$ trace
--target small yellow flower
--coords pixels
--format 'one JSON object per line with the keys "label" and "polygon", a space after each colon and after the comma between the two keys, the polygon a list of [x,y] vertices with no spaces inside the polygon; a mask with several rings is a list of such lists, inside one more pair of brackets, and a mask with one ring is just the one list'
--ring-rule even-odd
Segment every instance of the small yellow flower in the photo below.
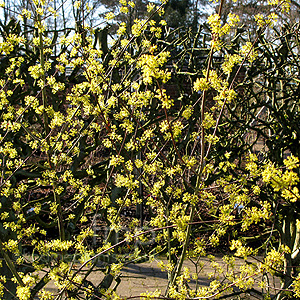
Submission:
{"label": "small yellow flower", "polygon": [[30,289],[30,287],[28,286],[18,286],[17,289],[17,293],[16,291],[17,297],[21,300],[29,300],[31,296]]}
{"label": "small yellow flower", "polygon": [[135,3],[133,1],[129,1],[128,4],[130,7],[134,8],[135,7]]}
{"label": "small yellow flower", "polygon": [[79,9],[81,5],[81,1],[75,1],[74,3],[74,7],[75,9]]}
{"label": "small yellow flower", "polygon": [[127,6],[121,6],[120,8],[120,12],[126,14],[128,14],[129,10]]}
{"label": "small yellow flower", "polygon": [[246,42],[246,44],[242,46],[241,50],[240,51],[241,56],[245,57],[251,62],[252,62],[257,58],[258,54],[254,49],[253,44],[250,42]]}
{"label": "small yellow flower", "polygon": [[292,155],[290,156],[286,159],[284,159],[284,165],[285,165],[287,169],[291,170],[295,168],[299,167],[299,159],[296,157]]}
{"label": "small yellow flower", "polygon": [[196,92],[200,91],[204,91],[208,90],[210,86],[208,81],[204,78],[197,78],[194,84],[194,89]]}
{"label": "small yellow flower", "polygon": [[149,13],[155,9],[155,4],[153,3],[149,3],[147,6],[147,12]]}

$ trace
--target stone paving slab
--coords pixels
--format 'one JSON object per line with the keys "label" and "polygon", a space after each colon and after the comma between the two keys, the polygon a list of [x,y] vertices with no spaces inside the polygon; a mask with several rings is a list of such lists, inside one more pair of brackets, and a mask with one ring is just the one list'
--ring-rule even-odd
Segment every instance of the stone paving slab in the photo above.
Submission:
{"label": "stone paving slab", "polygon": [[149,263],[131,264],[125,267],[122,271],[121,282],[117,289],[117,293],[123,297],[137,296],[146,291],[152,292],[158,289],[164,291],[167,285],[167,273],[162,271],[157,265],[157,260]]}

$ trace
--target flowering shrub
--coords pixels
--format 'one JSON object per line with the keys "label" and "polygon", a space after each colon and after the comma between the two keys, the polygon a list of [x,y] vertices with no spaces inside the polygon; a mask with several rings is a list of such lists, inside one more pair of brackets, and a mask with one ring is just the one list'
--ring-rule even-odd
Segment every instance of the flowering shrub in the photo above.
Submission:
{"label": "flowering shrub", "polygon": [[[284,292],[299,294],[298,271],[292,273],[290,259],[299,255],[298,239],[293,246],[287,241],[286,226],[293,226],[293,235],[298,237],[298,218],[293,215],[276,217],[278,203],[291,208],[299,201],[298,180],[298,159],[292,156],[283,161],[283,167],[269,162],[259,166],[256,155],[250,154],[244,161],[245,167],[238,170],[237,157],[228,152],[218,156],[213,155],[225,137],[220,134],[226,124],[223,117],[228,117],[241,92],[236,86],[236,79],[242,67],[251,69],[259,54],[253,41],[241,42],[240,49],[232,53],[232,46],[226,36],[238,27],[239,17],[230,13],[223,25],[221,20],[223,0],[221,0],[219,12],[208,18],[208,27],[191,36],[189,32],[171,31],[162,17],[164,4],[149,4],[147,18],[134,20],[131,25],[121,22],[109,46],[105,28],[97,31],[83,22],[76,29],[61,34],[48,30],[46,19],[56,17],[57,13],[46,1],[33,1],[34,11],[22,11],[23,18],[32,18],[34,29],[25,35],[13,21],[7,25],[1,45],[2,65],[0,72],[0,108],[1,209],[0,250],[3,262],[0,284],[3,299],[72,299],[119,298],[112,280],[118,283],[121,269],[125,263],[151,257],[157,254],[165,254],[169,263],[159,265],[168,272],[169,283],[166,290],[150,294],[145,291],[141,296],[148,298],[164,297],[174,299],[197,299],[230,296],[235,286],[242,294],[253,288],[256,279],[272,275],[283,277],[282,291],[270,291],[284,298]],[[218,265],[213,256],[209,256],[214,273],[209,276],[210,286],[191,289],[186,283],[191,276],[197,281],[201,273],[193,274],[183,266],[185,258],[199,260],[224,241],[224,236],[231,239],[225,246],[231,251],[223,259],[230,271],[226,272]],[[248,264],[247,257],[259,254],[259,250],[247,244],[247,233],[240,237],[234,234],[238,227],[245,233],[254,225],[267,222],[272,231],[262,247],[266,252],[261,262]],[[100,260],[103,264],[104,279],[97,286],[87,280],[88,274],[94,271]],[[126,217],[125,213],[135,207],[148,209],[147,218]],[[134,2],[121,0],[120,11],[125,14],[134,8]],[[273,1],[269,3],[274,10],[287,9],[289,1]],[[129,253],[122,246],[140,240],[140,247]],[[193,238],[193,231],[201,229],[212,233],[207,236]],[[262,296],[272,288],[261,280]],[[235,265],[234,256],[245,258],[245,263],[240,266]],[[58,291],[52,294],[47,287],[51,279]],[[274,21],[264,24],[258,17],[258,25],[264,30]],[[170,85],[176,81],[175,97],[171,96]],[[150,232],[156,232],[155,243],[148,241]],[[281,226],[282,232],[275,236],[275,224]],[[206,58],[198,58],[196,52],[199,47]],[[111,23],[115,14],[107,13],[106,20]],[[221,63],[215,59],[226,51]],[[75,1],[75,8],[80,10],[81,2]],[[204,35],[211,35],[209,43],[205,40]],[[275,20],[272,10],[268,19]],[[274,235],[280,244],[270,240]],[[106,235],[99,230],[109,228]],[[102,39],[97,39],[97,32],[102,34]],[[149,230],[140,230],[144,224]],[[222,273],[226,280],[219,280]],[[95,228],[101,233],[95,236]]]}

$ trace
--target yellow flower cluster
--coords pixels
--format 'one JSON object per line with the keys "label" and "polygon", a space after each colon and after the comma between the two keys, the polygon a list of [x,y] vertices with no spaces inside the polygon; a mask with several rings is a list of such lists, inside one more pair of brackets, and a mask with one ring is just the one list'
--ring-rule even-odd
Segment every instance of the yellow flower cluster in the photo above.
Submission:
{"label": "yellow flower cluster", "polygon": [[[295,202],[300,198],[299,191],[296,185],[299,181],[299,177],[298,177],[297,173],[293,172],[292,169],[297,166],[297,159],[289,158],[291,159],[285,160],[285,164],[289,166],[289,170],[287,170],[283,173],[281,169],[276,169],[273,164],[268,164],[264,169],[261,174],[262,175],[262,179],[265,183],[269,183],[271,185],[275,192],[281,192],[281,196],[286,200],[291,202]],[[291,164],[291,162],[296,162],[296,164]]]}
{"label": "yellow flower cluster", "polygon": [[141,69],[142,73],[143,81],[146,84],[152,84],[153,80],[154,79],[158,80],[159,79],[164,83],[165,83],[170,79],[171,75],[171,73],[167,71],[162,70],[159,68],[166,64],[167,60],[171,53],[164,51],[162,53],[161,51],[158,55],[148,54],[144,54],[138,59],[137,66]]}
{"label": "yellow flower cluster", "polygon": [[210,86],[206,79],[204,78],[197,78],[194,84],[194,89],[196,92],[200,91],[204,91],[208,90]]}
{"label": "yellow flower cluster", "polygon": [[243,215],[242,230],[244,231],[248,229],[250,225],[254,223],[256,224],[260,221],[262,220],[266,221],[266,220],[270,219],[271,215],[272,215],[271,211],[271,207],[270,203],[266,202],[262,202],[264,203],[260,203],[260,209],[257,207],[245,208],[243,211]]}
{"label": "yellow flower cluster", "polygon": [[225,74],[228,75],[232,72],[233,67],[237,64],[241,63],[242,62],[242,58],[241,56],[236,54],[230,55],[226,54],[228,55],[225,55],[224,62],[222,65],[222,68]]}
{"label": "yellow flower cluster", "polygon": [[253,44],[251,42],[247,42],[246,44],[242,46],[240,53],[242,57],[246,57],[250,62],[252,62],[256,59],[258,55],[254,48]]}
{"label": "yellow flower cluster", "polygon": [[7,37],[6,39],[7,40],[0,43],[0,52],[1,54],[5,54],[7,55],[11,53],[14,49],[16,45],[23,44],[27,41],[22,37],[15,34],[11,34],[11,32]]}
{"label": "yellow flower cluster", "polygon": [[222,26],[221,23],[221,19],[219,14],[214,14],[210,16],[209,16],[207,21],[211,28],[213,34],[220,36],[228,34],[232,27],[234,27],[240,20],[238,16],[231,13],[229,13],[227,23]]}

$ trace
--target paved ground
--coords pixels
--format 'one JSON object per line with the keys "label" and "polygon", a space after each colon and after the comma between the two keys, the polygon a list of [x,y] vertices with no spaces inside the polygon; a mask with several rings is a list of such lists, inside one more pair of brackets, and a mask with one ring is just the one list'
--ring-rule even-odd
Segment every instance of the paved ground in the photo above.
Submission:
{"label": "paved ground", "polygon": [[[158,260],[153,260],[155,261],[136,264],[131,264],[122,269],[121,276],[121,281],[116,290],[119,295],[123,297],[132,297],[137,298],[142,293],[148,291],[154,291],[160,289],[164,295],[167,285],[167,273],[161,270],[158,266]],[[205,286],[209,285],[208,274],[214,271],[210,264],[209,260],[206,258],[201,259],[202,267],[189,260],[184,261],[184,267],[188,267],[191,272],[201,271],[199,274],[200,276],[197,283],[193,279],[188,283],[190,287],[195,288],[196,286]],[[96,285],[100,283],[103,278],[103,272],[94,272],[87,278]],[[48,289],[55,292],[55,288],[50,282],[50,286],[48,283]],[[217,258],[216,260],[221,266],[225,266],[221,259]],[[248,299],[258,299],[258,298],[250,296]],[[243,261],[237,261],[237,265],[241,264]],[[256,278],[257,283],[255,285],[257,288],[257,284],[260,278]],[[276,286],[279,287],[279,282],[276,282]],[[233,300],[238,298],[229,298]],[[272,285],[274,285],[274,281],[273,280]]]}
{"label": "paved ground", "polygon": [[[124,268],[122,272],[122,279],[120,284],[117,289],[117,293],[121,295],[126,297],[139,295],[144,292],[149,291],[154,291],[158,289],[164,293],[166,289],[168,281],[166,271],[162,271],[160,267],[158,267],[158,260],[154,260],[153,262],[149,263],[135,264],[131,264]],[[195,268],[190,261],[186,261],[184,265],[194,272]],[[203,280],[202,284],[207,285],[208,283],[207,279]],[[191,279],[190,285],[195,285],[195,281]]]}

